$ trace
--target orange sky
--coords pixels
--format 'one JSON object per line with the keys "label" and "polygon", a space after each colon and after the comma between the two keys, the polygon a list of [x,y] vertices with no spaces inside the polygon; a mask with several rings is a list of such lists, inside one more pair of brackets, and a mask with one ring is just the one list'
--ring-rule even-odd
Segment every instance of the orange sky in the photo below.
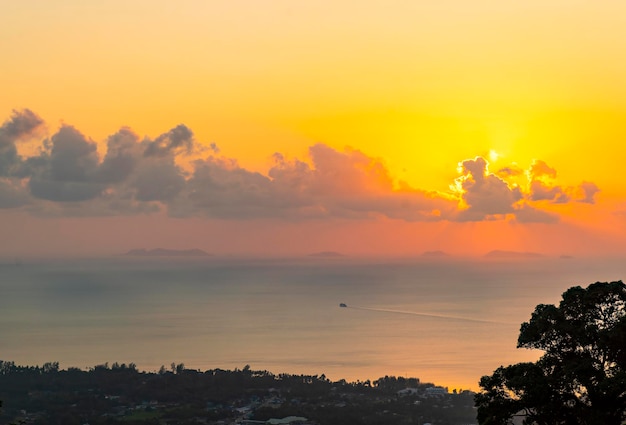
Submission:
{"label": "orange sky", "polygon": [[215,253],[300,254],[323,249],[357,255],[412,255],[435,249],[463,255],[480,255],[495,248],[556,254],[622,256],[626,250],[626,191],[621,174],[626,151],[626,58],[626,5],[617,1],[533,1],[519,2],[446,0],[438,1],[345,2],[237,1],[42,1],[10,1],[0,4],[0,51],[5,65],[1,71],[0,121],[0,232],[13,238],[0,247],[0,256],[118,253],[136,247],[202,248]]}

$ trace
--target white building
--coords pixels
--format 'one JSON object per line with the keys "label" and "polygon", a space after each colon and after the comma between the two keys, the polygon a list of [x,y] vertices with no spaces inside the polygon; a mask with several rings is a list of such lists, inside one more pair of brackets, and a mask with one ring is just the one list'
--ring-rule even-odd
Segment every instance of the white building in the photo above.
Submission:
{"label": "white building", "polygon": [[425,394],[430,397],[439,397],[447,395],[448,393],[447,389],[442,387],[430,387],[425,390]]}

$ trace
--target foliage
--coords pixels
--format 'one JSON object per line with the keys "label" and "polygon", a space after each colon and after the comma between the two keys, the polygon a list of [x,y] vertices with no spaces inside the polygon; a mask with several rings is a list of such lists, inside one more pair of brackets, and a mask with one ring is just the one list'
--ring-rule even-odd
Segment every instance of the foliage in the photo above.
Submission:
{"label": "foliage", "polygon": [[[320,424],[383,425],[404,425],[429,422],[441,425],[458,425],[472,422],[475,417],[472,401],[473,393],[465,392],[436,397],[428,397],[425,390],[434,385],[421,383],[418,379],[389,376],[370,382],[331,381],[324,375],[308,375],[274,374],[266,370],[252,370],[249,365],[233,371],[218,369],[204,371],[185,369],[183,364],[174,364],[167,370],[164,365],[158,372],[141,372],[133,364],[105,363],[84,370],[76,368],[60,369],[57,363],[48,363],[43,366],[21,366],[9,361],[0,361],[0,397],[4,402],[4,411],[0,413],[0,424],[68,425],[88,423],[94,425],[140,425],[218,423],[234,423],[246,415],[262,420],[293,415],[307,417],[311,422]],[[420,393],[400,396],[397,392],[407,386],[415,387]]]}
{"label": "foliage", "polygon": [[620,425],[626,418],[626,285],[620,281],[607,283],[597,282],[585,288],[574,287],[564,292],[559,306],[538,304],[529,322],[522,323],[517,347],[544,350],[543,356],[536,363],[522,363],[499,368],[490,376],[484,376],[480,382],[482,390],[475,398],[480,424],[506,424],[515,416],[523,416],[525,424],[591,424]]}

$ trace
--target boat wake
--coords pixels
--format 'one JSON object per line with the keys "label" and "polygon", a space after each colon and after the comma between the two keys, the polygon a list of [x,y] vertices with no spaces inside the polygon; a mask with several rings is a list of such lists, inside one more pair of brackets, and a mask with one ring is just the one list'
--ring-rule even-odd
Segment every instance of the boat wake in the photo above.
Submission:
{"label": "boat wake", "polygon": [[518,325],[513,323],[493,320],[481,319],[458,316],[430,313],[419,312],[377,308],[348,305],[342,303],[341,307],[353,309],[385,313],[389,313],[409,315],[432,318],[448,320],[482,323],[504,325]]}

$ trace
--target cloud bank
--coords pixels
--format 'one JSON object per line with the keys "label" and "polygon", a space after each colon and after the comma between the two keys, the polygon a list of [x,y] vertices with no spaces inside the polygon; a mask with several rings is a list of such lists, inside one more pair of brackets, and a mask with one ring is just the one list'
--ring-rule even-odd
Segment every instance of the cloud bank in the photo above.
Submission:
{"label": "cloud bank", "polygon": [[[453,183],[448,193],[423,190],[393,178],[383,161],[354,149],[337,150],[321,143],[311,146],[306,159],[288,158],[278,152],[273,155],[273,164],[266,174],[241,168],[236,160],[219,155],[219,149],[215,144],[203,145],[196,141],[191,129],[182,124],[152,139],[139,137],[129,128],[122,128],[106,139],[106,153],[99,152],[98,144],[70,125],[64,125],[50,137],[39,141],[38,154],[22,157],[17,146],[24,141],[40,138],[44,128],[44,121],[28,109],[14,112],[0,127],[0,209],[21,209],[38,215],[89,216],[141,214],[162,211],[173,217],[204,217],[235,220],[244,220],[261,218],[295,220],[338,218],[360,220],[382,218],[409,221],[473,221],[511,219],[521,222],[555,222],[559,216],[539,209],[542,203],[562,204],[572,202],[594,203],[599,189],[594,183],[585,181],[578,187],[564,187],[556,184],[556,170],[541,160],[535,160],[526,171],[513,164],[491,174],[488,161],[482,157],[461,161],[458,167],[459,176]],[[529,180],[526,188],[509,180],[525,174]]]}

